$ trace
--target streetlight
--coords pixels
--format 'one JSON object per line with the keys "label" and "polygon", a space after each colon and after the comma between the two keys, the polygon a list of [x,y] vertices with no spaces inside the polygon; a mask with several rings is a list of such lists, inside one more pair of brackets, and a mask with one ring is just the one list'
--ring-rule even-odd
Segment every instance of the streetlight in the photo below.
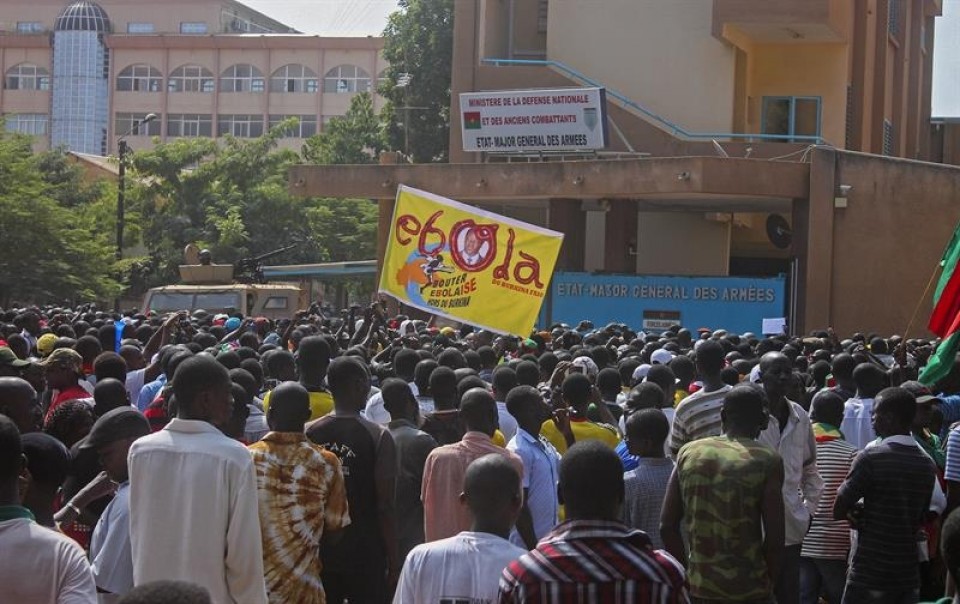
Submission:
{"label": "streetlight", "polygon": [[[125,222],[124,212],[125,198],[125,163],[126,155],[129,150],[125,138],[138,131],[140,126],[156,120],[159,116],[154,113],[149,113],[141,120],[137,122],[126,132],[118,138],[118,159],[119,163],[116,226],[116,242],[115,259],[119,263],[123,255],[123,237]],[[114,312],[120,312],[120,299],[119,293],[114,302]]]}
{"label": "streetlight", "polygon": [[408,91],[413,81],[413,74],[407,72],[399,73],[397,81],[396,88],[402,88],[404,97],[404,106],[399,108],[404,110],[404,154],[409,162],[409,122],[411,110],[426,110],[430,108],[426,107],[417,107],[409,106],[408,95]]}

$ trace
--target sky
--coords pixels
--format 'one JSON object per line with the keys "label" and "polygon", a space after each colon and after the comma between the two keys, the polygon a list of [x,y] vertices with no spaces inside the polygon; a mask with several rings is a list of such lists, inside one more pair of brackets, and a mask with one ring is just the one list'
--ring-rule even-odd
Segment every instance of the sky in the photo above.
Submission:
{"label": "sky", "polygon": [[933,75],[932,118],[960,118],[960,0],[943,0],[943,16],[936,18]]}
{"label": "sky", "polygon": [[304,33],[335,37],[350,37],[377,36],[381,34],[386,24],[387,16],[397,9],[397,0],[240,0],[246,5]]}

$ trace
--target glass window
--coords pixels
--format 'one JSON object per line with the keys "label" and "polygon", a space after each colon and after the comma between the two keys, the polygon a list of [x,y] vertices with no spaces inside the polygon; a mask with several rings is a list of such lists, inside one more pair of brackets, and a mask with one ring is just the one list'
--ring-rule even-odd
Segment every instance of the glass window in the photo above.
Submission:
{"label": "glass window", "polygon": [[5,88],[9,90],[41,90],[45,91],[50,90],[50,77],[49,72],[45,69],[36,65],[28,63],[21,63],[13,67],[7,71],[5,79]]}
{"label": "glass window", "polygon": [[47,135],[49,118],[47,114],[38,113],[36,114],[9,114],[4,117],[5,128],[9,132],[13,132],[31,135]]}
{"label": "glass window", "polygon": [[158,69],[146,64],[136,64],[127,67],[120,72],[117,77],[116,90],[121,91],[148,92],[160,92],[162,89],[162,74]]}
{"label": "glass window", "polygon": [[209,312],[218,312],[230,310],[236,311],[240,309],[240,296],[239,292],[212,292],[210,293],[197,293],[194,302],[194,309],[198,308],[206,310]]}
{"label": "glass window", "polygon": [[26,33],[24,34],[40,33],[44,32],[45,28],[42,22],[29,21],[25,22],[21,21],[17,23],[16,29],[17,33]]}
{"label": "glass window", "polygon": [[264,310],[288,309],[288,298],[284,297],[268,297],[264,304]]}
{"label": "glass window", "polygon": [[254,66],[247,64],[237,64],[229,67],[220,74],[220,92],[263,92],[265,89],[265,81],[262,72]]}
{"label": "glass window", "polygon": [[206,34],[208,31],[207,23],[203,22],[180,22],[180,34]]}
{"label": "glass window", "polygon": [[270,92],[311,93],[315,93],[318,89],[318,78],[317,74],[307,67],[299,64],[288,64],[277,69],[271,76],[270,87]]}
{"label": "glass window", "polygon": [[280,123],[291,118],[297,118],[298,123],[284,133],[287,137],[296,138],[309,138],[317,133],[317,117],[314,115],[269,115],[269,128],[274,128]]}
{"label": "glass window", "polygon": [[215,82],[213,74],[204,67],[197,65],[184,65],[174,70],[170,75],[168,79],[168,90],[171,92],[198,92],[209,93],[214,91]]}
{"label": "glass window", "polygon": [[218,123],[217,136],[224,136],[231,135],[236,137],[249,138],[258,137],[263,135],[263,119],[262,115],[248,114],[240,114],[236,115],[224,114],[218,115]]}
{"label": "glass window", "polygon": [[147,34],[154,33],[155,28],[153,23],[145,22],[129,22],[127,25],[127,33],[132,34]]}
{"label": "glass window", "polygon": [[324,77],[323,88],[323,92],[328,93],[344,93],[367,92],[371,91],[371,80],[369,74],[361,68],[353,65],[340,65],[328,71]]}
{"label": "glass window", "polygon": [[114,131],[116,135],[120,136],[128,132],[132,133],[128,136],[159,136],[161,133],[161,121],[160,117],[145,124],[141,124],[146,115],[141,113],[117,113],[115,116],[115,127]]}
{"label": "glass window", "polygon": [[208,114],[170,114],[167,119],[167,136],[176,137],[212,137],[212,117]]}
{"label": "glass window", "polygon": [[[820,97],[763,97],[762,133],[767,134],[791,136],[816,137],[820,135],[821,101]],[[799,140],[782,139],[791,142],[803,142]]]}

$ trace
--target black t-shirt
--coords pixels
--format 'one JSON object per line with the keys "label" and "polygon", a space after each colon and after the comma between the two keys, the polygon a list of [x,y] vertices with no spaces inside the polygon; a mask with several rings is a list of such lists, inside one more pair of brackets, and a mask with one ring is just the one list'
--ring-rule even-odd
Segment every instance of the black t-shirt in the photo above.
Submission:
{"label": "black t-shirt", "polygon": [[453,410],[429,413],[425,418],[423,424],[420,429],[434,438],[439,445],[453,444],[461,440],[466,431],[465,427],[458,411]]}
{"label": "black t-shirt", "polygon": [[[71,450],[71,460],[70,471],[63,487],[64,502],[68,501],[95,478],[103,470],[96,449],[80,449],[86,441],[86,437],[75,443]],[[113,497],[108,495],[90,503],[84,510],[98,519]]]}
{"label": "black t-shirt", "polygon": [[[386,566],[385,548],[379,522],[380,509],[385,505],[378,500],[376,484],[378,474],[384,480],[395,481],[397,469],[393,439],[385,428],[359,417],[327,415],[314,422],[305,433],[310,440],[337,455],[342,464],[351,522],[344,530],[341,540],[335,545],[321,546],[321,557],[325,569],[338,572],[356,572],[364,566],[368,569],[375,565],[382,568]],[[393,505],[391,492],[389,506]]]}

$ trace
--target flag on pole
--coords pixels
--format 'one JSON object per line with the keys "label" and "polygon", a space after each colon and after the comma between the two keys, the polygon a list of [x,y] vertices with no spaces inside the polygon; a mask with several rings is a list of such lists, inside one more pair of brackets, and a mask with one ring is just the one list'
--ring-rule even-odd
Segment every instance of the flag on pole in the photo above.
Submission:
{"label": "flag on pole", "polygon": [[960,225],[958,225],[941,259],[942,272],[934,294],[934,308],[927,327],[942,339],[940,343],[919,376],[919,381],[927,385],[932,385],[947,375],[952,370],[957,353],[960,348],[960,272],[957,268],[960,261]]}

